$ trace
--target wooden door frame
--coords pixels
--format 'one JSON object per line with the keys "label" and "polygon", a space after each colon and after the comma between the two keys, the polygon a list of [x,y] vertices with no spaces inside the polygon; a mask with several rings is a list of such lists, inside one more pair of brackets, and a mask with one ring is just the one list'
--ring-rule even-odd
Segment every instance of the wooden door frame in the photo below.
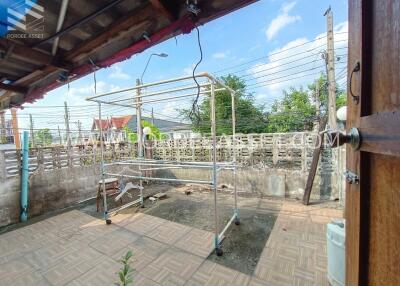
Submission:
{"label": "wooden door frame", "polygon": [[[346,147],[347,155],[346,168],[359,176],[359,184],[353,184],[347,183],[345,212],[346,224],[346,285],[368,285],[369,263],[369,234],[370,208],[371,204],[370,197],[371,188],[369,179],[376,174],[371,173],[370,163],[372,154],[400,156],[400,123],[400,112],[397,108],[390,112],[372,113],[372,101],[373,97],[372,90],[372,65],[374,54],[372,46],[374,23],[374,10],[372,1],[364,0],[349,0],[349,50],[348,67],[349,83],[347,101],[348,110],[347,117],[347,125],[348,129],[355,127],[360,131],[362,143],[360,150],[355,150],[350,146]],[[360,68],[356,69],[358,62]]]}

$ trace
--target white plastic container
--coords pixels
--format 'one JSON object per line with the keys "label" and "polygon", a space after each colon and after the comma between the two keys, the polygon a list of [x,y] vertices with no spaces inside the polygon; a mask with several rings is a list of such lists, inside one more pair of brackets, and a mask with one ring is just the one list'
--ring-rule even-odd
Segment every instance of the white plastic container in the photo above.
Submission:
{"label": "white plastic container", "polygon": [[333,286],[345,286],[345,233],[344,220],[336,220],[327,224],[327,265],[328,275],[327,273],[329,283]]}

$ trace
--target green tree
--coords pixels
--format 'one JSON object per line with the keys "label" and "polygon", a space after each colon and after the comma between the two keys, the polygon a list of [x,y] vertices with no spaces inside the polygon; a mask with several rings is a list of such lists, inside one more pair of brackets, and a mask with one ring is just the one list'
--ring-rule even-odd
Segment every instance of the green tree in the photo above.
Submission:
{"label": "green tree", "polygon": [[[236,91],[235,98],[236,124],[236,133],[259,133],[263,131],[266,121],[264,111],[263,113],[264,106],[256,106],[253,94],[246,92],[246,85],[244,80],[234,75],[228,75],[228,76],[220,78],[224,83]],[[231,96],[228,91],[219,91],[215,93],[216,117],[217,125],[216,123],[217,135],[227,134],[226,135],[232,134],[232,105]],[[192,128],[195,132],[199,132],[203,134],[207,134],[211,132],[210,119],[211,110],[210,105],[210,96],[208,96],[199,104],[198,111],[193,114],[191,109],[183,109],[179,111],[185,118],[191,121]]]}
{"label": "green tree", "polygon": [[48,146],[52,144],[53,139],[52,134],[51,134],[49,129],[47,128],[39,130],[38,130],[35,135],[38,145],[44,146]]}
{"label": "green tree", "polygon": [[[319,78],[316,79],[313,83],[308,85],[308,89],[314,101],[317,94],[319,91],[319,95],[321,104],[320,108],[321,110],[321,114],[325,115],[327,111],[328,101],[328,83],[327,78],[325,74],[321,74]],[[345,90],[336,85],[336,108],[338,109],[341,107],[346,105],[346,103],[347,95]]]}
{"label": "green tree", "polygon": [[[328,103],[328,83],[325,75],[321,74],[313,83],[308,85],[306,90],[302,88],[298,89],[292,87],[288,91],[284,90],[282,99],[276,100],[272,106],[271,110],[268,114],[268,123],[265,132],[290,132],[297,131],[312,130],[315,121],[319,119],[316,115],[317,108],[315,103],[316,101],[316,97],[319,93],[320,105],[320,116],[326,116]],[[336,86],[336,109],[346,105],[346,94],[344,90]]]}
{"label": "green tree", "polygon": [[298,131],[311,130],[315,119],[316,109],[315,105],[313,104],[311,96],[303,88],[297,89],[292,87],[287,91],[283,91],[284,95],[282,99],[276,100],[272,106],[271,111],[268,115],[268,123],[266,128],[266,132],[285,132]]}
{"label": "green tree", "polygon": [[347,95],[344,91],[340,91],[342,92],[338,94],[336,98],[336,108],[339,109],[341,107],[345,106],[347,103]]}

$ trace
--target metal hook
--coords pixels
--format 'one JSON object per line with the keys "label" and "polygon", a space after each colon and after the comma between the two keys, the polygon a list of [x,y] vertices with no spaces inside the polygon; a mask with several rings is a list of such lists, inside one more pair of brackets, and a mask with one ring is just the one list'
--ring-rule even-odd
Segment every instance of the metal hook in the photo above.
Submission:
{"label": "metal hook", "polygon": [[352,96],[354,103],[355,101],[356,106],[359,102],[360,97],[358,95],[354,95],[353,91],[352,90],[352,82],[353,74],[360,71],[360,62],[357,62],[350,75],[349,84],[349,91],[351,96]]}

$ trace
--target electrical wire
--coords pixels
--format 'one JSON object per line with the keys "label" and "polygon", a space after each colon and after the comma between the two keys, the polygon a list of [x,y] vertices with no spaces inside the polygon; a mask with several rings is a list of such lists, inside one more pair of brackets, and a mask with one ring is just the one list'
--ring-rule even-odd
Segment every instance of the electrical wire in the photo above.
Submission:
{"label": "electrical wire", "polygon": [[[273,56],[286,52],[290,50],[298,48],[316,41],[327,37],[323,36],[314,40],[303,43],[277,52],[271,53],[266,56],[259,57],[251,60],[247,62],[225,68],[215,71],[213,73],[218,74],[224,71],[228,70],[245,65],[247,65],[253,62]],[[295,55],[303,54],[319,48],[324,47],[327,45],[325,44],[319,46],[311,48],[308,50],[298,53],[289,56],[287,57],[292,57]],[[347,41],[348,40],[334,40],[335,43]],[[342,49],[340,48],[335,48],[338,49]]]}
{"label": "electrical wire", "polygon": [[200,36],[200,32],[197,26],[195,26],[195,28],[197,32],[197,38],[200,55],[200,58],[193,69],[192,73],[193,79],[195,82],[197,86],[197,95],[192,105],[192,109],[189,115],[189,118],[193,120],[193,115],[197,120],[199,119],[198,110],[198,105],[197,105],[200,94],[200,89],[201,89],[200,85],[197,80],[195,76],[195,73],[197,68],[202,61],[203,59],[203,53]]}

